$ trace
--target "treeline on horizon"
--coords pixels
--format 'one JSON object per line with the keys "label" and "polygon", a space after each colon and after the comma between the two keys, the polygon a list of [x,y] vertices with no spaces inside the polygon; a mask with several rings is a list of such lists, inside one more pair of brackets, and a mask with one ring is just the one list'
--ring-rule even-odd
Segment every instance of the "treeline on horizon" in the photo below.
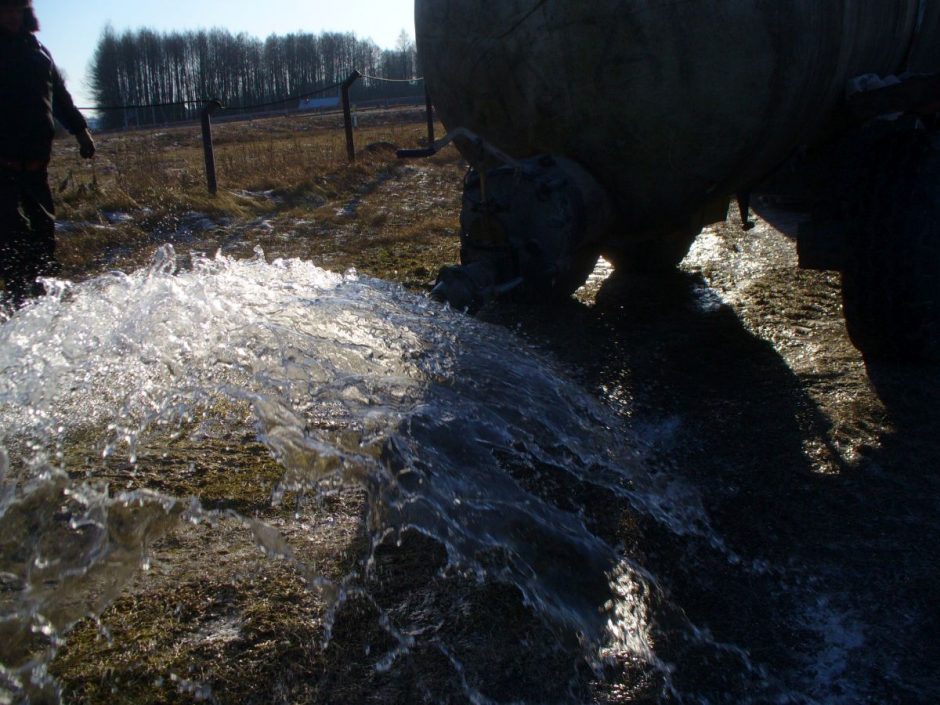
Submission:
{"label": "treeline on horizon", "polygon": [[[182,32],[160,33],[145,28],[116,34],[109,26],[101,35],[92,60],[90,84],[97,106],[108,108],[143,105],[160,107],[100,110],[100,126],[109,129],[171,122],[197,118],[205,100],[217,97],[230,111],[270,103],[256,110],[297,109],[297,101],[285,99],[308,94],[344,81],[355,68],[368,76],[407,81],[420,75],[414,43],[403,30],[395,49],[381,49],[371,40],[358,39],[354,33],[297,33],[281,36],[273,35],[264,40],[219,29]],[[424,95],[422,82],[392,83],[362,79],[353,87],[356,101]],[[311,98],[338,96],[337,87]],[[188,105],[166,105],[191,101]]]}

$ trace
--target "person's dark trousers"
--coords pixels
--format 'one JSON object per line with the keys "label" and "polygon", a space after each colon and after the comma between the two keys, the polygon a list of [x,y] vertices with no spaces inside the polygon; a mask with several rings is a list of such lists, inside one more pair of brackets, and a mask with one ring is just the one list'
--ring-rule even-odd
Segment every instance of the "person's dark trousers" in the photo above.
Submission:
{"label": "person's dark trousers", "polygon": [[54,206],[45,169],[30,171],[13,171],[2,169],[0,173],[0,276],[5,282],[7,301],[14,306],[20,306],[27,298],[43,294],[45,288],[35,280],[40,276],[52,274],[56,272]]}

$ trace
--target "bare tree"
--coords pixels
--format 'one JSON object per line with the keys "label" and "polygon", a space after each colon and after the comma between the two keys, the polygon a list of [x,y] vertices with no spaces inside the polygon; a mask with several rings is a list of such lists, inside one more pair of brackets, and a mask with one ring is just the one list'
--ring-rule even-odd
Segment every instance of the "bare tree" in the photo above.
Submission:
{"label": "bare tree", "polygon": [[[381,50],[372,40],[361,40],[351,33],[337,33],[272,35],[262,40],[243,34],[234,35],[223,30],[160,34],[147,28],[118,34],[109,26],[101,33],[92,63],[91,89],[98,104],[110,108],[118,106],[147,106],[103,111],[102,122],[109,128],[195,118],[201,101],[216,97],[229,106],[246,108],[283,101],[285,107],[296,107],[298,96],[312,94],[343,81],[354,69],[382,78],[413,79],[416,70],[415,43],[403,29],[394,50]],[[396,93],[419,93],[414,86],[396,86],[368,81],[357,86],[356,99],[384,98]]]}

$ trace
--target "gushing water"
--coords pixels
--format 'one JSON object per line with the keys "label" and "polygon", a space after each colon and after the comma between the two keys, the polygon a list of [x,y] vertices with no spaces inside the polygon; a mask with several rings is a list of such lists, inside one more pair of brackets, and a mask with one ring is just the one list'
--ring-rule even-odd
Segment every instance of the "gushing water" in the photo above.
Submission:
{"label": "gushing water", "polygon": [[[72,464],[77,443],[105,458],[124,455],[131,464],[144,437],[188,433],[208,412],[225,414],[228,425],[249,424],[285,470],[272,495],[274,502],[286,491],[314,490],[326,480],[362,484],[370,495],[368,525],[373,545],[410,527],[443,542],[452,565],[513,584],[546,619],[579,633],[588,650],[628,651],[650,664],[657,661],[647,637],[644,595],[652,589],[613,545],[591,531],[577,508],[563,506],[544,486],[590,485],[629,500],[680,531],[707,531],[706,523],[669,512],[648,499],[659,495],[631,460],[641,453],[596,403],[559,377],[550,364],[507,331],[478,323],[385,283],[330,273],[298,260],[266,262],[261,252],[247,262],[198,256],[181,272],[173,250],[161,248],[149,269],[129,275],[115,273],[78,286],[55,281],[52,293],[6,322],[0,330],[0,472],[2,476],[0,570],[3,581],[0,693],[34,693],[55,688],[44,669],[75,620],[102,612],[144,561],[148,545],[185,519],[197,520],[206,513],[195,500],[141,490],[121,491],[97,477],[95,464]],[[276,533],[253,522],[259,542],[274,553],[283,552]]]}
{"label": "gushing water", "polygon": [[[181,269],[172,248],[159,249],[150,268],[128,275],[116,273],[78,285],[50,281],[51,293],[0,325],[0,703],[48,701],[60,697],[47,667],[79,618],[101,615],[147,561],[149,547],[185,522],[210,522],[217,514],[190,497],[145,489],[108,473],[109,463],[122,462],[136,472],[139,449],[156,441],[171,454],[173,438],[196,444],[222,426],[233,438],[252,434],[280,464],[281,480],[270,487],[271,502],[336,486],[362,488],[366,497],[364,531],[369,541],[357,573],[331,581],[304,564],[299,568],[335,605],[368,592],[368,577],[381,546],[415,531],[445,548],[447,569],[476,582],[509,585],[545,626],[548,639],[575,641],[579,659],[598,680],[612,664],[642,677],[662,702],[707,702],[676,674],[676,661],[713,663],[733,674],[736,695],[759,689],[752,702],[789,690],[735,644],[722,644],[688,618],[629,544],[645,531],[666,549],[717,556],[711,565],[749,579],[765,579],[768,566],[743,561],[712,528],[694,490],[669,473],[651,472],[647,444],[517,335],[457,313],[383,282],[327,272],[299,259],[268,263],[260,251],[250,260],[193,256]],[[422,633],[379,608],[378,621],[395,645],[374,666],[391,671]],[[439,635],[429,641],[450,664],[467,700],[492,703],[449,638]],[[267,553],[301,563],[274,527],[230,511]],[[567,675],[545,689],[560,701],[574,700]],[[827,644],[834,667],[854,643]],[[203,693],[205,686],[183,679],[186,692]],[[818,662],[805,669],[818,680]]]}

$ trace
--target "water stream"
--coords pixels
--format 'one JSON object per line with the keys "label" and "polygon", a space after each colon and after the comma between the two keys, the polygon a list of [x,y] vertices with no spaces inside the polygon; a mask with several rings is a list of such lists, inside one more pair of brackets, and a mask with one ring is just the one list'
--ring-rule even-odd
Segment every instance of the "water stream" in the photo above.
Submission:
{"label": "water stream", "polygon": [[[600,682],[643,674],[646,697],[659,702],[855,702],[851,691],[833,695],[848,655],[859,646],[859,631],[848,616],[789,571],[737,555],[716,531],[692,486],[649,461],[651,445],[663,429],[633,427],[566,377],[555,362],[511,331],[474,320],[383,282],[323,271],[307,261],[193,257],[182,262],[165,246],[147,270],[101,277],[82,284],[54,283],[50,294],[0,325],[0,703],[44,702],[58,692],[47,666],[77,620],[104,611],[147,560],[149,546],[186,522],[210,521],[216,513],[192,498],[111,483],[102,468],[117,457],[134,467],[142,442],[185,436],[196,442],[211,422],[251,432],[278,462],[284,474],[271,488],[271,501],[337,484],[361,487],[367,497],[364,523],[370,541],[359,572],[343,582],[309,575],[338,604],[352,592],[369,592],[367,577],[379,546],[412,530],[444,547],[447,568],[476,581],[510,586],[557,643],[541,645],[550,653],[571,642],[574,665],[546,689],[561,703],[586,697],[573,681]],[[805,624],[804,650],[784,667],[754,656],[745,645],[721,641],[686,615],[675,579],[657,574],[662,561],[644,557],[661,551],[696,564],[683,572],[707,580],[752,583],[780,596],[772,609],[787,609],[786,620]],[[464,663],[458,643],[438,634],[433,645],[449,659],[465,699],[474,702],[509,701]],[[384,613],[383,626],[395,644],[376,667],[394,672],[397,660],[415,646],[420,632]],[[273,555],[292,558],[276,529],[246,515],[260,546]]]}

